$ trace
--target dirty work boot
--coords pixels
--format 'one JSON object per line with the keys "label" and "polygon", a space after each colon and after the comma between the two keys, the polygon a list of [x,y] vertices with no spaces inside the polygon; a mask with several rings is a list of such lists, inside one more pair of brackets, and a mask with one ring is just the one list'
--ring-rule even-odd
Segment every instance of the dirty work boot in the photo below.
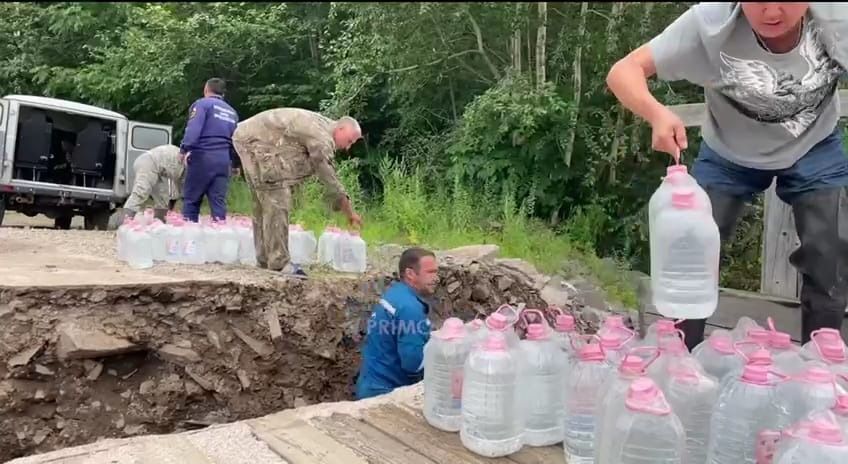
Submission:
{"label": "dirty work boot", "polygon": [[[708,189],[706,190],[711,202],[713,213],[713,217],[719,229],[722,245],[732,241],[737,221],[745,205],[745,201],[742,197],[734,196],[715,189]],[[685,338],[685,342],[690,351],[703,341],[706,324],[706,319],[694,319],[692,320],[685,320],[678,324],[678,328],[683,331]],[[724,246],[722,246],[722,256],[724,252]]]}
{"label": "dirty work boot", "polygon": [[158,219],[164,223],[166,220],[166,215],[168,211],[168,209],[154,209],[154,219]]}
{"label": "dirty work boot", "polygon": [[813,331],[823,328],[841,329],[848,302],[848,193],[845,188],[831,188],[804,193],[791,202],[797,231],[801,245],[789,258],[790,262],[802,275],[801,303],[802,311],[802,343],[808,342]]}

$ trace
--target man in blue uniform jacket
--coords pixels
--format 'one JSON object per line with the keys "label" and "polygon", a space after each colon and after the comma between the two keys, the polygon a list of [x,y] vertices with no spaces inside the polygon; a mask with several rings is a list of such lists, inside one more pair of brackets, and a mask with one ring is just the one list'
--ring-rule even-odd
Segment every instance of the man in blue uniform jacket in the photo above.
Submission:
{"label": "man in blue uniform jacket", "polygon": [[435,255],[430,251],[418,248],[411,248],[404,251],[399,260],[399,281],[393,283],[384,293],[375,308],[369,321],[356,390],[357,399],[368,398],[388,393],[399,387],[415,384],[423,378],[423,349],[430,336],[429,308],[422,297],[434,294],[438,278],[438,267]]}
{"label": "man in blue uniform jacket", "polygon": [[213,78],[206,82],[204,89],[204,97],[196,101],[190,108],[188,122],[180,148],[186,164],[186,176],[184,190],[183,216],[187,221],[197,222],[204,194],[209,201],[212,218],[217,219],[226,219],[226,202],[231,165],[231,154],[233,150],[232,137],[239,120],[237,112],[224,101],[225,83],[223,79]]}

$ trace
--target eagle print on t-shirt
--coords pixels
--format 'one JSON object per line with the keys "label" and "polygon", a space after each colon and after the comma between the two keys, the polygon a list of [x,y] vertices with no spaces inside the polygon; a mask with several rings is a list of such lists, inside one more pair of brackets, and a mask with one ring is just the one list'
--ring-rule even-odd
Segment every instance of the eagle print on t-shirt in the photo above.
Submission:
{"label": "eagle print on t-shirt", "polygon": [[820,38],[821,29],[814,21],[808,21],[796,52],[808,65],[804,76],[796,76],[760,60],[740,59],[721,52],[721,79],[714,88],[722,93],[741,114],[761,122],[781,125],[794,137],[801,135],[818,117],[818,109],[829,102],[836,90],[839,78],[844,72],[843,68],[829,56]]}

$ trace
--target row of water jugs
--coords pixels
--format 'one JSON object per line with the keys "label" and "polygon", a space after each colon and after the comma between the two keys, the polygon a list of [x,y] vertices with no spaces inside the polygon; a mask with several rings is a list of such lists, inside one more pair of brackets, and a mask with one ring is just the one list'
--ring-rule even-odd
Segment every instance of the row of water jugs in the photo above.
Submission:
{"label": "row of water jugs", "polygon": [[[716,331],[690,353],[673,321],[661,320],[649,327],[642,341],[616,316],[608,317],[596,335],[583,336],[576,334],[573,317],[560,311],[553,327],[537,314],[522,340],[513,328],[520,316],[512,307],[502,307],[483,322],[448,319],[425,346],[424,415],[432,427],[458,433],[465,448],[485,457],[501,457],[517,452],[524,446],[547,446],[561,443],[568,464],[731,464],[848,463],[848,395],[840,382],[848,379],[848,356],[839,332],[825,328],[813,334],[811,342],[802,347],[793,344],[787,334],[760,326],[744,317],[733,331]],[[526,319],[535,310],[525,310],[520,317]]]}
{"label": "row of water jugs", "polygon": [[137,269],[151,268],[157,262],[188,264],[198,264],[211,263],[256,265],[256,259],[252,220],[246,217],[233,217],[225,221],[213,221],[208,217],[201,217],[199,223],[186,221],[177,213],[169,212],[164,223],[153,217],[153,210],[149,209],[134,218],[127,218],[117,231],[117,259],[127,262],[130,267]]}
{"label": "row of water jugs", "polygon": [[312,231],[305,230],[298,224],[289,227],[289,247],[291,262],[301,266],[315,264],[330,265],[335,271],[349,273],[365,273],[367,265],[367,245],[356,231],[347,231],[334,227],[327,227],[317,241]]}

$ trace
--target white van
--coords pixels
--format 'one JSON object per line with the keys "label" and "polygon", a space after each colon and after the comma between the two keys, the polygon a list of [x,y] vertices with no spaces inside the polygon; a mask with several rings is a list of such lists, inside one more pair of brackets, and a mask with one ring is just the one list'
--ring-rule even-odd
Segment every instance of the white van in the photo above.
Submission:
{"label": "white van", "polygon": [[107,230],[110,216],[121,207],[131,191],[134,179],[132,168],[135,158],[151,148],[172,142],[172,126],[131,121],[121,114],[101,108],[75,102],[38,96],[11,95],[0,98],[0,224],[6,209],[16,211],[31,217],[41,213],[54,220],[55,228],[68,229],[74,215],[83,215],[86,229]]}

